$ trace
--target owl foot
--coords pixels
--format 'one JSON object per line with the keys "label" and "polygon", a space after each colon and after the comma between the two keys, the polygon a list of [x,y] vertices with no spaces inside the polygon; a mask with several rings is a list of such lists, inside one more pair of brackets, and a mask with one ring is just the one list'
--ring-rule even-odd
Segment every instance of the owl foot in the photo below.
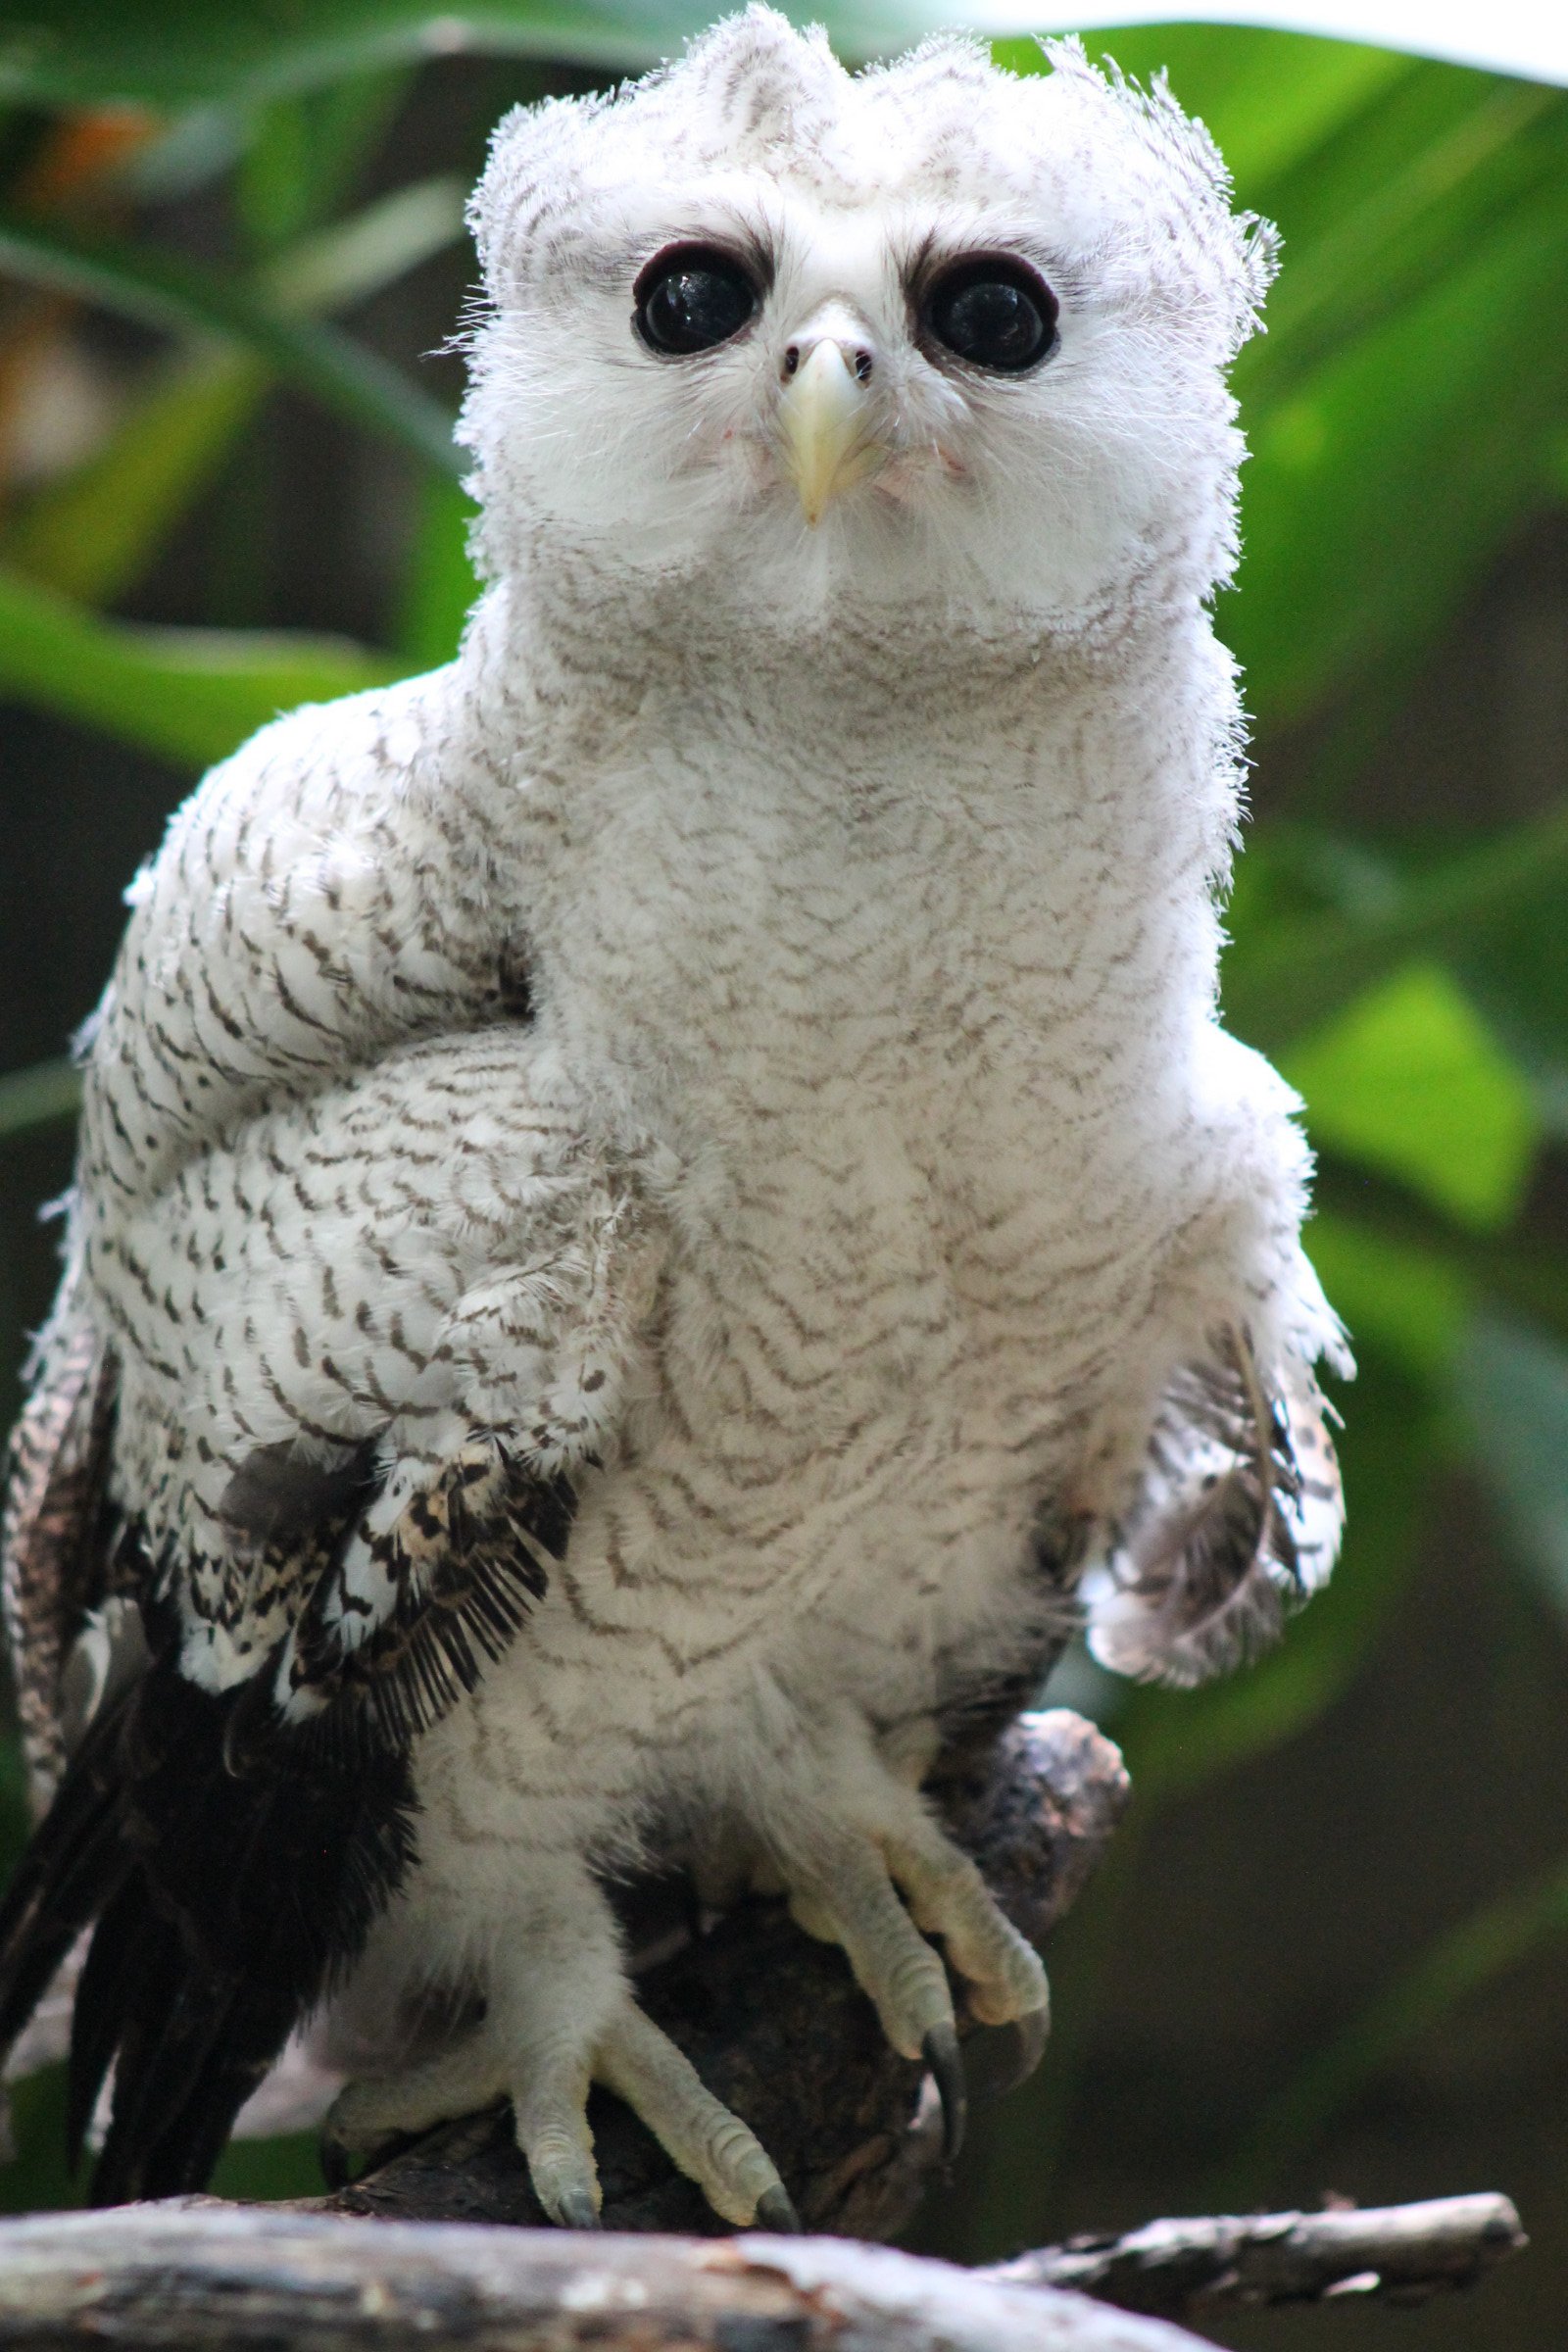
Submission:
{"label": "owl foot", "polygon": [[923,2060],[935,2081],[943,2107],[946,2155],[956,2155],[964,2131],[966,2096],[954,2001],[944,1961],[927,1936],[941,1936],[954,1972],[963,1981],[969,2010],[980,2024],[1018,2024],[1026,2052],[1036,2060],[1043,2049],[1049,2015],[1049,1987],[1040,1958],[1001,1912],[975,1866],[921,1813],[881,1838],[854,1837],[784,1864],[792,1913],[808,1934],[843,1946],[858,1981],[875,2004],[887,2038],[904,2057]]}
{"label": "owl foot", "polygon": [[527,2159],[534,2190],[549,2216],[564,2227],[598,2228],[601,2194],[586,2113],[589,2084],[596,2082],[623,2098],[721,2217],[735,2225],[790,2232],[800,2227],[778,2173],[752,2132],[711,2093],[676,2045],[624,1994],[585,2049],[559,2033],[529,2051],[487,2021],[457,2046],[399,2074],[353,2082],[337,2098],[322,2132],[322,2162],[329,2179],[345,2180],[350,2156],[377,2158],[406,2136],[511,2097],[517,2142]]}

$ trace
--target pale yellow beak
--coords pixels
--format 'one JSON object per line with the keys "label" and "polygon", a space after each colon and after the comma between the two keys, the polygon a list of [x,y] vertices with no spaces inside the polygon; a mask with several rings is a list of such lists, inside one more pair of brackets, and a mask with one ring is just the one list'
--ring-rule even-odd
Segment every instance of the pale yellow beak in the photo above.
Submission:
{"label": "pale yellow beak", "polygon": [[843,345],[827,336],[813,342],[785,385],[779,412],[785,461],[796,485],[807,522],[814,527],[831,498],[873,470],[883,453],[870,428],[870,398]]}

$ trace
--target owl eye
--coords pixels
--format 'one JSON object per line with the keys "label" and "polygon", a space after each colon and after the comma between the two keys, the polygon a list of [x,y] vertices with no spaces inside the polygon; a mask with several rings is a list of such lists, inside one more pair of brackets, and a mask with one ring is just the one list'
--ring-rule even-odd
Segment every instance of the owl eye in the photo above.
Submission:
{"label": "owl eye", "polygon": [[718,249],[690,245],[663,251],[645,267],[634,286],[634,325],[644,342],[657,353],[678,356],[697,354],[729,340],[750,322],[759,308],[760,294],[752,275],[733,256]]}
{"label": "owl eye", "polygon": [[1030,267],[1010,256],[970,258],[946,270],[928,290],[920,307],[921,323],[935,340],[966,363],[992,370],[1018,372],[1031,368],[1054,348],[1059,304],[1048,285]]}

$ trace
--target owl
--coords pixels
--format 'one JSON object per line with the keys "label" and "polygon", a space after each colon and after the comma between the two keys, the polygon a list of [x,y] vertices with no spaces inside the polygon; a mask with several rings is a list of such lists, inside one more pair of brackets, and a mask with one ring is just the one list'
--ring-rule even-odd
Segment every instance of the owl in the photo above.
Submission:
{"label": "owl", "polygon": [[1110,1667],[1185,1683],[1247,1652],[1332,1565],[1341,1508],[1313,1367],[1344,1345],[1299,1243],[1309,1166],[1287,1087],[1217,1022],[1218,911],[1240,812],[1240,704],[1208,609],[1233,563],[1239,437],[1225,376],[1273,267],[1201,127],[1061,44],[1026,78],[951,38],[856,76],[768,8],[751,7],[666,69],[606,97],[545,102],[503,122],[470,214],[485,279],[466,409],[484,592],[449,667],[276,721],[205,779],[135,884],[120,960],[81,1049],[85,1099],[62,1287],[13,1450],[5,1590],[40,1821],[0,1915],[0,2043],[82,1942],[69,2074],[72,2141],[107,2113],[94,2191],[102,2201],[194,2189],[301,2020],[352,2014],[367,2057],[324,2126],[335,2165],[503,2097],[548,2214],[591,2227],[601,2203],[585,2108],[592,2083],[626,2099],[727,2222],[790,2227],[791,2202],[769,2154],[637,2005],[615,1893],[635,1874],[683,1874],[708,1906],[769,1888],[846,1956],[892,2044],[935,2074],[956,2143],[964,2106],[955,2009],[1044,2038],[1045,1975],[920,1793],[945,1733],[1032,1680],[1075,1622]]}

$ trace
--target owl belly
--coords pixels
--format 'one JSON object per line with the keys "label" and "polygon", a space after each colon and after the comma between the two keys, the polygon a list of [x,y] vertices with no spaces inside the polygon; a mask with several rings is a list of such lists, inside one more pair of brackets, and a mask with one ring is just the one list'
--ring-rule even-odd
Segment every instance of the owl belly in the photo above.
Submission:
{"label": "owl belly", "polygon": [[1042,1513],[1076,1502],[1108,1398],[1147,1385],[1147,1321],[1158,1249],[1137,1237],[1164,1219],[1130,1217],[1127,1194],[1053,1150],[1014,1069],[984,1098],[902,1101],[821,1078],[798,1119],[768,1122],[769,1152],[687,1187],[644,1400],[619,1460],[586,1482],[568,1555],[526,1632],[466,1708],[426,1743],[452,1826],[465,1838],[515,1835],[613,1854],[667,1807],[714,1802],[766,1752],[775,1710],[830,1715],[841,1704],[887,1724],[936,1706],[1041,1654],[1062,1599],[1035,1564]]}

